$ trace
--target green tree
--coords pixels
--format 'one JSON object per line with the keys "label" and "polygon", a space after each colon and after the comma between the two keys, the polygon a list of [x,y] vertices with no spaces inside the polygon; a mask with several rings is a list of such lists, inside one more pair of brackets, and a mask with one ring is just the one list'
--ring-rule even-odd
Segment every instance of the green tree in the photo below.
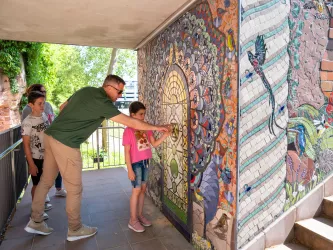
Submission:
{"label": "green tree", "polygon": [[54,64],[55,68],[56,81],[53,87],[47,89],[50,94],[47,95],[50,101],[57,107],[62,103],[68,99],[74,92],[83,87],[87,85],[87,77],[85,73],[85,69],[81,62],[80,49],[76,46],[69,46],[52,44],[50,48],[52,52],[52,60]]}
{"label": "green tree", "polygon": [[[0,68],[10,77],[13,92],[17,91],[15,87],[15,79],[21,68],[20,54],[22,55],[26,66],[26,74],[28,86],[35,83],[41,83],[46,87],[48,100],[57,112],[59,105],[68,99],[74,93],[79,89],[85,86],[91,86],[100,87],[108,72],[112,52],[112,48],[91,47],[83,46],[64,45],[40,43],[10,41],[0,40]],[[113,74],[117,74],[125,79],[135,79],[137,72],[137,61],[136,52],[131,50],[118,50],[117,55],[113,69]],[[22,98],[22,106],[26,105],[26,97]]]}
{"label": "green tree", "polygon": [[104,80],[107,73],[110,57],[112,50],[111,48],[89,47],[84,47],[79,47],[80,53],[80,62],[84,67],[84,71],[87,78],[86,85],[92,86],[99,87]]}
{"label": "green tree", "polygon": [[126,79],[130,78],[132,79],[136,79],[137,73],[137,52],[132,50],[128,50],[123,49],[119,50],[118,50],[117,54],[115,67],[113,73],[114,74],[118,75]]}
{"label": "green tree", "polygon": [[44,85],[48,89],[52,89],[56,82],[55,66],[52,57],[53,53],[51,49],[52,44],[36,43],[30,43],[30,45],[26,51],[23,55],[25,59],[26,74],[26,78],[28,86],[36,83],[40,83]]}

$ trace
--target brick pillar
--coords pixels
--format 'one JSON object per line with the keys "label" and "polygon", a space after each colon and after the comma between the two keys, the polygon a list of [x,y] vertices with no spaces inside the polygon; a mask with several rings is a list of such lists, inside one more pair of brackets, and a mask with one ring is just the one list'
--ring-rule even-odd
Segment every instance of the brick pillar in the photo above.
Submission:
{"label": "brick pillar", "polygon": [[326,49],[320,68],[321,84],[321,88],[325,96],[329,98],[330,95],[333,90],[333,14],[333,7],[331,6],[327,6],[328,10],[330,27],[328,33],[328,43]]}
{"label": "brick pillar", "polygon": [[26,84],[25,80],[24,71],[17,78],[19,92],[15,94],[11,93],[10,84],[9,80],[7,76],[0,73],[0,131],[2,131],[20,124],[20,120],[19,105],[22,95],[25,90]]}

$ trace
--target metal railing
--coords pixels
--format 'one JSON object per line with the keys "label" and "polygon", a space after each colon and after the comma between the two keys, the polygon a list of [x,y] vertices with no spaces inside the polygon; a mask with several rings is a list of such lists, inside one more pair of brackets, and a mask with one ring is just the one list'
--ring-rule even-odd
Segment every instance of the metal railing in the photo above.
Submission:
{"label": "metal railing", "polygon": [[11,215],[15,210],[17,201],[20,195],[27,183],[28,179],[28,170],[25,158],[21,134],[21,126],[17,126],[10,129],[0,132],[0,188],[1,192],[0,201],[0,229],[2,233],[6,226],[7,222]]}
{"label": "metal railing", "polygon": [[[15,211],[16,205],[19,198],[28,181],[28,169],[22,142],[21,130],[21,126],[17,126],[10,129],[0,132],[0,188],[1,192],[0,199],[0,235],[5,230],[8,220]],[[81,152],[83,160],[83,165],[84,169],[97,169],[115,167],[125,165],[125,161],[124,150],[122,144],[122,136],[124,129],[123,125],[116,124],[108,120],[105,127],[100,127],[90,136],[86,142],[81,145]]]}
{"label": "metal railing", "polygon": [[124,129],[123,125],[113,123],[112,121],[107,121],[106,126],[102,126],[97,129],[81,146],[81,153],[83,161],[83,169],[99,169],[104,168],[117,167],[125,165],[125,161],[124,150],[122,144],[122,137]]}

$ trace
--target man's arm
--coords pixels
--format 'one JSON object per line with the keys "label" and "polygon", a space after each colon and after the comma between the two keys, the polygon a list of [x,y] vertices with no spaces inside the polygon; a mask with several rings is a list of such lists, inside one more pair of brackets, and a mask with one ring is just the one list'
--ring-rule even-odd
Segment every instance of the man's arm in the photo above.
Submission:
{"label": "man's arm", "polygon": [[59,110],[60,113],[63,109],[68,103],[68,101],[65,101],[64,103],[60,105]]}
{"label": "man's arm", "polygon": [[111,118],[110,119],[110,120],[138,130],[145,130],[145,131],[149,130],[162,131],[166,132],[168,131],[168,127],[166,126],[158,126],[152,125],[142,121],[123,114],[120,114]]}
{"label": "man's arm", "polygon": [[61,112],[65,107],[68,103],[75,93],[69,97],[65,102],[61,104],[59,108],[59,112]]}

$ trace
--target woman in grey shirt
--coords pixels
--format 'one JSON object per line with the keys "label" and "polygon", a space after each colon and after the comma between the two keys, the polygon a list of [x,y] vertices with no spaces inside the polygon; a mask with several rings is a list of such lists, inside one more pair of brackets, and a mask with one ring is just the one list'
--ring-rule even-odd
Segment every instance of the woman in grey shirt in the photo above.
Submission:
{"label": "woman in grey shirt", "polygon": [[[67,193],[65,189],[62,189],[62,178],[60,172],[59,173],[55,181],[55,183],[56,191],[55,196],[66,197]],[[49,102],[45,102],[44,108],[44,112],[46,116],[50,123],[51,124],[55,118],[52,106]],[[26,95],[30,95],[28,94],[33,91],[38,91],[44,93],[46,97],[46,92],[45,87],[41,84],[34,84],[30,86],[29,87],[26,92]],[[30,105],[26,105],[23,110],[22,112],[21,119],[21,123],[32,111]],[[47,202],[51,201],[47,195],[46,202]]]}

